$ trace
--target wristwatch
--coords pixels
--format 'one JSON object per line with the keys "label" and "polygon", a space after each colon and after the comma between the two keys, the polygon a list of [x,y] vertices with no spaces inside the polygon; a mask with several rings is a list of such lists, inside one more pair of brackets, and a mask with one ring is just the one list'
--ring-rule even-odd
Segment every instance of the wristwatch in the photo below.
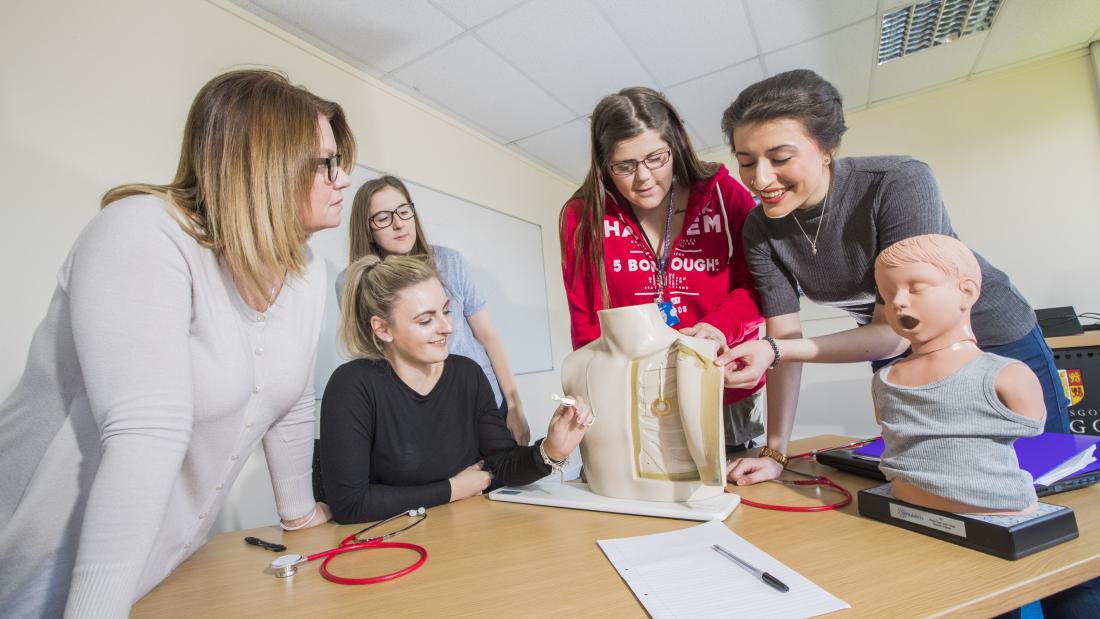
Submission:
{"label": "wristwatch", "polygon": [[787,456],[779,451],[766,446],[761,449],[759,456],[761,457],[765,457],[773,459],[785,468],[789,460]]}

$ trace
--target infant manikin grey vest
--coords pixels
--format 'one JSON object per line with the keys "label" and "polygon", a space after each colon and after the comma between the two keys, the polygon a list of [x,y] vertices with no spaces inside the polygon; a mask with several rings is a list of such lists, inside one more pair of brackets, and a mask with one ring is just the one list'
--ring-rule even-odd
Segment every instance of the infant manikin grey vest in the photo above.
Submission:
{"label": "infant manikin grey vest", "polygon": [[1020,469],[1013,445],[1017,439],[1042,433],[1043,422],[1018,415],[1005,406],[997,396],[995,388],[998,375],[1007,365],[1019,362],[986,352],[947,377],[926,385],[907,387],[889,383],[889,373],[893,363],[881,369],[873,379],[872,393],[880,418],[885,447],[879,469],[891,480],[899,479],[927,492],[965,504],[990,509],[1012,511],[1024,509],[1037,500],[1031,474]]}

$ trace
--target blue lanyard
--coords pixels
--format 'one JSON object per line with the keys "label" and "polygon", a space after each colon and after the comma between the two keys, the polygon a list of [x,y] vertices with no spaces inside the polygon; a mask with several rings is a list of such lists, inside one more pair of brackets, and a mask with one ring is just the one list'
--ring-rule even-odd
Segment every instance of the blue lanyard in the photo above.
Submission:
{"label": "blue lanyard", "polygon": [[657,297],[656,301],[660,304],[663,300],[663,289],[672,251],[670,245],[671,220],[673,213],[674,183],[674,179],[670,187],[666,220],[665,235],[661,256],[657,257],[657,272],[656,276],[657,290]]}

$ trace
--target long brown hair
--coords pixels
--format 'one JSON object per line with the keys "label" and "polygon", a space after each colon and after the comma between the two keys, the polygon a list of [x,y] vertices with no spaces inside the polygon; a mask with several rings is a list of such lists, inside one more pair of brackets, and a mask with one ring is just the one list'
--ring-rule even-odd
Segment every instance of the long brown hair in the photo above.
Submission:
{"label": "long brown hair", "polygon": [[269,70],[236,70],[212,78],[197,94],[188,113],[176,176],[169,185],[127,184],[110,189],[101,200],[101,207],[130,196],[145,194],[157,196],[172,206],[183,229],[204,246],[213,250],[253,293],[266,298],[271,271],[302,274],[305,264],[305,244],[308,238],[303,219],[309,206],[311,188],[318,170],[319,115],[329,119],[346,171],[355,163],[356,144],[341,107],[290,83],[284,74]]}
{"label": "long brown hair", "polygon": [[[385,175],[367,182],[355,193],[349,224],[349,263],[367,255],[375,255],[380,258],[384,257],[381,249],[374,240],[374,231],[369,224],[370,210],[370,202],[374,195],[388,187],[394,188],[401,193],[411,205],[413,201],[405,184],[399,179],[391,175]],[[413,222],[416,228],[416,239],[409,255],[431,255],[431,247],[427,240],[417,212],[414,206]]]}
{"label": "long brown hair", "polygon": [[[689,190],[698,181],[712,177],[719,168],[718,164],[699,161],[680,116],[668,100],[657,91],[644,87],[630,87],[603,98],[597,105],[591,117],[590,150],[590,167],[584,182],[572,198],[583,198],[584,206],[574,237],[569,239],[561,237],[563,258],[567,253],[567,244],[572,243],[575,250],[574,267],[578,275],[583,257],[595,266],[604,308],[608,307],[609,299],[603,255],[603,221],[606,211],[605,196],[610,191],[617,200],[624,200],[615,188],[609,172],[610,157],[619,142],[635,137],[648,130],[655,130],[670,147],[672,153],[673,175],[675,182]],[[563,207],[559,220],[559,237],[562,232]]]}

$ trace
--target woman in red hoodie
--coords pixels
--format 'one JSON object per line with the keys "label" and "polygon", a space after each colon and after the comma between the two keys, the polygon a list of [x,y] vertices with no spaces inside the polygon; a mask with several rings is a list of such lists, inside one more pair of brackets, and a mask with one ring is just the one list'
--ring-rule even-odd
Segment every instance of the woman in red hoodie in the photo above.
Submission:
{"label": "woman in red hoodie", "polygon": [[[633,87],[600,100],[591,119],[591,165],[584,183],[562,209],[559,226],[564,281],[569,302],[573,347],[579,348],[599,337],[598,310],[656,302],[668,324],[686,334],[714,340],[723,348],[757,337],[761,318],[752,281],[742,254],[741,226],[755,202],[723,165],[698,160],[679,114],[661,94],[649,88]],[[752,389],[726,389],[724,400],[727,451],[748,447],[764,430],[756,398],[764,379]]]}

